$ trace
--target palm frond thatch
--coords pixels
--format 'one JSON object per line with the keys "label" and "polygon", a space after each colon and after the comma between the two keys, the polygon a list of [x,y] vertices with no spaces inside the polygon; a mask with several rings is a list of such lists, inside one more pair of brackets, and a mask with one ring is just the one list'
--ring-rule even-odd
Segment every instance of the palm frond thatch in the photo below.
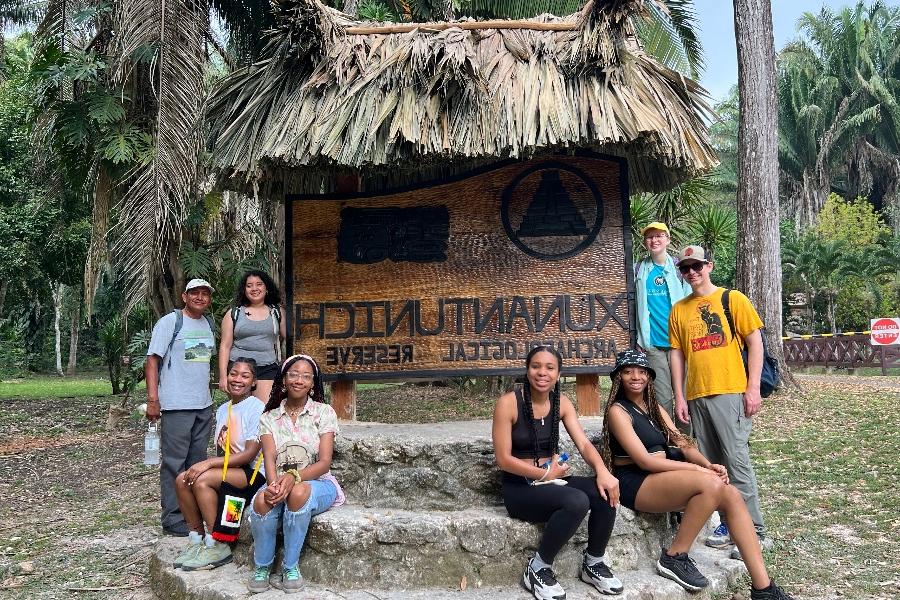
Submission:
{"label": "palm frond thatch", "polygon": [[274,0],[277,23],[261,60],[225,79],[209,101],[214,165],[239,185],[302,170],[375,172],[390,167],[416,168],[437,162],[467,163],[492,158],[523,158],[544,152],[584,148],[629,158],[632,191],[663,191],[718,164],[708,138],[706,93],[697,83],[658,63],[640,49],[629,14],[645,9],[642,0],[589,1],[581,12],[561,18],[546,14],[527,21],[534,23],[572,23],[572,31],[542,31],[533,29],[423,30],[392,34],[346,35],[344,29],[361,24],[315,0]]}
{"label": "palm frond thatch", "polygon": [[157,1],[130,0],[122,3],[119,14],[120,56],[125,57],[119,72],[120,77],[128,77],[127,57],[139,46],[146,44],[158,45],[156,89],[157,107],[155,131],[155,154],[152,161],[137,168],[122,201],[113,252],[118,269],[124,279],[127,304],[129,308],[146,295],[153,281],[162,280],[163,259],[172,244],[178,244],[177,235],[196,186],[199,139],[198,135],[202,98],[203,72],[206,58],[203,44],[209,10],[206,2],[195,0]]}

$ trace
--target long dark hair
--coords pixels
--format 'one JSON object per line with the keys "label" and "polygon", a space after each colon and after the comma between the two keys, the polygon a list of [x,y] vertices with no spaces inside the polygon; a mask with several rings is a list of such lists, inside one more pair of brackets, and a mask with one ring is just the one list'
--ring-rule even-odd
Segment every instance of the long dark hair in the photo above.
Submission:
{"label": "long dark hair", "polygon": [[[524,412],[526,417],[533,448],[534,463],[537,467],[539,456],[539,450],[536,427],[534,422],[533,407],[531,397],[531,384],[527,376],[528,368],[533,357],[540,352],[549,352],[556,358],[559,372],[562,367],[562,357],[558,351],[550,346],[535,346],[528,354],[525,361],[526,371],[525,384],[522,391]],[[550,393],[551,413],[551,430],[550,449],[552,454],[557,454],[559,447],[560,396],[560,381],[558,377],[556,384]]]}
{"label": "long dark hair", "polygon": [[276,306],[280,304],[281,300],[281,293],[276,283],[268,274],[263,271],[254,269],[245,272],[238,283],[235,295],[234,302],[234,307],[248,306],[250,302],[246,295],[245,288],[248,279],[252,276],[260,278],[266,287],[266,294],[264,300],[265,305]]}
{"label": "long dark hair", "polygon": [[[644,392],[644,399],[646,403],[648,417],[652,424],[666,436],[667,445],[682,447],[686,446],[695,447],[695,442],[677,430],[668,428],[662,416],[662,409],[656,397],[653,378],[648,376],[648,382]],[[615,374],[610,392],[604,411],[602,432],[598,450],[605,464],[612,470],[613,465],[610,446],[609,415],[610,410],[617,400],[625,397],[621,385],[621,372]]]}
{"label": "long dark hair", "polygon": [[285,375],[292,365],[302,360],[308,363],[312,368],[314,376],[313,386],[309,393],[308,398],[321,403],[325,403],[324,387],[319,367],[315,360],[310,356],[303,354],[298,354],[287,358],[275,376],[270,397],[263,412],[267,412],[279,407],[287,395],[284,379]]}

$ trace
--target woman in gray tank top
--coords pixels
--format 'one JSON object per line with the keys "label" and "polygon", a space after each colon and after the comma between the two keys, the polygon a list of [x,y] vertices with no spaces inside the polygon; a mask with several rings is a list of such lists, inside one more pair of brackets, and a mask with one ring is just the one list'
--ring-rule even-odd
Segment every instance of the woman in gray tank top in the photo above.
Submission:
{"label": "woman in gray tank top", "polygon": [[234,304],[223,317],[221,325],[221,339],[218,358],[220,389],[225,390],[228,363],[238,358],[253,358],[257,364],[257,386],[255,395],[265,402],[269,399],[274,378],[278,370],[280,359],[280,344],[285,335],[285,325],[282,315],[280,290],[270,276],[262,271],[252,270],[245,273],[238,284]]}

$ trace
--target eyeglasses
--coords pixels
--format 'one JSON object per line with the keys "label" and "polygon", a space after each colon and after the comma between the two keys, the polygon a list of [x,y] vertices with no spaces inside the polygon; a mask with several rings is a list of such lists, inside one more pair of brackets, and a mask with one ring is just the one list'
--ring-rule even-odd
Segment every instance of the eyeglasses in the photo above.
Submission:
{"label": "eyeglasses", "polygon": [[688,274],[690,270],[692,270],[697,273],[701,272],[707,263],[698,261],[690,264],[685,265],[681,265],[678,267],[680,272],[684,275]]}
{"label": "eyeglasses", "polygon": [[298,373],[289,371],[285,374],[284,378],[288,381],[293,381],[300,380],[310,382],[314,380],[314,375],[306,373]]}
{"label": "eyeglasses", "polygon": [[668,237],[665,233],[661,233],[659,234],[648,235],[644,236],[644,241],[659,240],[663,240],[667,238]]}

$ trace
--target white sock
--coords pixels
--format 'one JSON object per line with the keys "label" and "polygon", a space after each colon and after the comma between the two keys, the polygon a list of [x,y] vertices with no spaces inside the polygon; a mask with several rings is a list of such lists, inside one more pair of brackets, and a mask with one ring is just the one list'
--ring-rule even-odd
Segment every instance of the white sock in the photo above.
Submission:
{"label": "white sock", "polygon": [[200,544],[203,540],[203,535],[198,532],[191,530],[188,535],[190,544],[195,545]]}
{"label": "white sock", "polygon": [[205,545],[209,548],[213,547],[214,546],[216,542],[213,537],[209,534],[207,533],[204,538]]}
{"label": "white sock", "polygon": [[547,563],[541,558],[540,554],[536,552],[534,556],[530,562],[532,569],[536,572],[545,568],[549,568],[553,565]]}
{"label": "white sock", "polygon": [[600,557],[596,557],[592,555],[585,551],[584,558],[584,563],[589,566],[593,566],[604,561],[606,555],[601,555]]}

